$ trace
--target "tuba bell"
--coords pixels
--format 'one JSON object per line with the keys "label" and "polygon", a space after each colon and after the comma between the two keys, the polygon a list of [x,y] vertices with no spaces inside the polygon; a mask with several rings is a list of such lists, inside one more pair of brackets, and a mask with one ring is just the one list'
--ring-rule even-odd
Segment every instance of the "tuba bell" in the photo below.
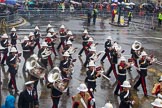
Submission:
{"label": "tuba bell", "polygon": [[136,51],[141,49],[142,45],[141,42],[137,41],[134,41],[133,45],[132,43],[132,49]]}
{"label": "tuba bell", "polygon": [[34,54],[28,58],[26,64],[25,63],[26,68],[29,72],[29,74],[35,77],[41,79],[39,78],[44,78],[45,74],[47,70],[48,69],[43,68],[39,62],[38,64],[38,59],[37,55]]}

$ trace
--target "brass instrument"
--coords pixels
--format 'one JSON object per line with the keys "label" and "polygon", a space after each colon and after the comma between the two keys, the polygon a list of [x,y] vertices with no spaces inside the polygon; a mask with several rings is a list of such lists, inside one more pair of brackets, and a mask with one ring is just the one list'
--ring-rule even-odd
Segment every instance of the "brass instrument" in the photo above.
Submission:
{"label": "brass instrument", "polygon": [[48,77],[48,81],[51,83],[53,83],[53,87],[62,92],[65,92],[67,90],[69,82],[69,80],[65,79],[62,78],[60,69],[56,66],[57,67],[55,67],[49,72]]}
{"label": "brass instrument", "polygon": [[[37,58],[39,57],[37,57],[32,56],[28,58],[26,64],[25,63],[26,67],[26,68],[29,72],[29,74],[37,78],[44,78],[45,74],[47,70],[48,69],[43,68],[38,61],[38,59]],[[37,56],[36,54],[35,56]]]}
{"label": "brass instrument", "polygon": [[48,48],[47,48],[41,53],[42,57],[42,58],[46,58],[51,55],[51,50]]}
{"label": "brass instrument", "polygon": [[142,45],[139,41],[135,41],[132,45],[132,49],[136,51],[141,49]]}

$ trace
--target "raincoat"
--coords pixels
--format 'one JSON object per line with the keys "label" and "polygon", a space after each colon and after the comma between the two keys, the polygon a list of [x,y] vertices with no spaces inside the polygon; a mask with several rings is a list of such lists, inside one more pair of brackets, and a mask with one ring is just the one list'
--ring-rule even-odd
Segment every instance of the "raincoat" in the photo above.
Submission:
{"label": "raincoat", "polygon": [[15,108],[15,97],[11,95],[10,95],[6,97],[6,100],[4,106],[3,104],[1,108]]}

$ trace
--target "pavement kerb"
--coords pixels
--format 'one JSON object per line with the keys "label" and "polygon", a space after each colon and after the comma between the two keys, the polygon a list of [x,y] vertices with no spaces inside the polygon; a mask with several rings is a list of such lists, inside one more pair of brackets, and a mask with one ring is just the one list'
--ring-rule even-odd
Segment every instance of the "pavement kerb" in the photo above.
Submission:
{"label": "pavement kerb", "polygon": [[7,24],[7,27],[11,28],[14,27],[18,27],[23,25],[27,23],[27,22],[24,18],[20,18],[22,19],[22,21],[17,23],[11,24]]}

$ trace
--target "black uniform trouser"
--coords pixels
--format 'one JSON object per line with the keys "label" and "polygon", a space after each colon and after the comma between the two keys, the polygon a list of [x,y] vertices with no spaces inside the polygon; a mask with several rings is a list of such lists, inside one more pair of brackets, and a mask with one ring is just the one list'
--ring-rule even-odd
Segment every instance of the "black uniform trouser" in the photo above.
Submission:
{"label": "black uniform trouser", "polygon": [[121,86],[126,79],[126,75],[118,75],[118,83],[114,92],[116,94],[118,94],[119,88],[121,92],[122,88]]}
{"label": "black uniform trouser", "polygon": [[52,108],[58,108],[58,104],[59,104],[60,97],[54,97],[52,98],[53,104]]}
{"label": "black uniform trouser", "polygon": [[110,68],[108,69],[106,77],[107,75],[109,77],[112,70],[113,70],[114,75],[117,80],[117,75],[116,68],[115,64],[111,64]]}
{"label": "black uniform trouser", "polygon": [[90,89],[88,90],[93,89],[94,92],[96,88],[96,81],[87,81],[87,88]]}
{"label": "black uniform trouser", "polygon": [[108,52],[106,48],[105,51],[105,53],[101,59],[101,61],[105,61],[104,60],[108,55],[109,57],[109,50]]}
{"label": "black uniform trouser", "polygon": [[147,76],[142,75],[141,74],[139,79],[134,86],[134,88],[138,88],[138,87],[141,83],[142,86],[142,90],[143,88],[144,95],[147,95],[146,83],[145,78]]}
{"label": "black uniform trouser", "polygon": [[[13,84],[14,89],[17,90],[16,79],[15,80],[16,73],[10,73],[10,79],[8,85],[9,89],[10,87],[11,89]],[[15,69],[15,71],[16,71],[16,70]]]}
{"label": "black uniform trouser", "polygon": [[83,53],[84,49],[83,47],[78,54],[79,55],[81,55]]}
{"label": "black uniform trouser", "polygon": [[61,49],[60,48],[62,44],[63,48],[65,47],[65,42],[64,44],[65,39],[63,40],[62,38],[61,41],[57,48],[57,49]]}

